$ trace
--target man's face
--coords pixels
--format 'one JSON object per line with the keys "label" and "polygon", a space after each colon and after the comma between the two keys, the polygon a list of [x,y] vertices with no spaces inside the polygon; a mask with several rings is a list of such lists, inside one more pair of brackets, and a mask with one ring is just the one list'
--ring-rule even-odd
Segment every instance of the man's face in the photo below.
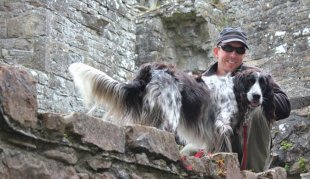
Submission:
{"label": "man's face", "polygon": [[218,59],[218,69],[217,74],[220,75],[224,75],[237,69],[242,63],[245,56],[245,52],[244,54],[238,54],[234,48],[242,47],[244,47],[243,43],[239,42],[230,42],[225,44],[233,48],[227,48],[230,50],[232,49],[234,50],[231,52],[225,51],[225,48],[223,47],[215,47],[213,51],[214,52],[214,56]]}

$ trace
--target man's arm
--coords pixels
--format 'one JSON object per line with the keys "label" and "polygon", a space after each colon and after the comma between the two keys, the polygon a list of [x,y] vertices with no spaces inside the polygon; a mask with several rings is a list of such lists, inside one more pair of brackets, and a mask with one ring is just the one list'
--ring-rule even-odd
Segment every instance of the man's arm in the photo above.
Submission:
{"label": "man's arm", "polygon": [[276,111],[275,109],[276,120],[278,120],[286,118],[290,115],[291,110],[291,106],[289,100],[287,96],[275,82],[274,84],[274,89],[273,87],[274,93],[275,107]]}

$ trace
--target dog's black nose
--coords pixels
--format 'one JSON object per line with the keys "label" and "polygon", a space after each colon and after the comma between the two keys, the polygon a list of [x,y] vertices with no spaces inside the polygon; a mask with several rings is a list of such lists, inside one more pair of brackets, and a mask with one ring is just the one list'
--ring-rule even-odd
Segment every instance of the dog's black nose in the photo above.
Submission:
{"label": "dog's black nose", "polygon": [[255,100],[259,100],[261,96],[262,95],[257,94],[253,94],[253,99]]}

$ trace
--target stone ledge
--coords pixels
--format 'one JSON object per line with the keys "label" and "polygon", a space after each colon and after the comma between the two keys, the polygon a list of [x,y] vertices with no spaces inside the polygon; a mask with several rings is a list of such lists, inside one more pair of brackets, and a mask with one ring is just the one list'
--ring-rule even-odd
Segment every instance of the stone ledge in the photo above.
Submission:
{"label": "stone ledge", "polygon": [[179,154],[175,140],[175,136],[171,133],[157,129],[156,128],[137,125],[134,125],[130,126],[125,126],[126,130],[126,144],[129,149],[135,151],[140,151],[149,152],[153,155],[157,155],[155,156],[161,155],[175,162],[179,160],[180,158]]}

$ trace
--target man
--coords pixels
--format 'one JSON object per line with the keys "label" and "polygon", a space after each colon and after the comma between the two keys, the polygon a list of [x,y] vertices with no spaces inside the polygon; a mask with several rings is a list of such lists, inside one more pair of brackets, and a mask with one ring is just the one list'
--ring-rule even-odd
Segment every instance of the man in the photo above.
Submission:
{"label": "man", "polygon": [[[232,73],[233,76],[237,71],[242,71],[249,68],[253,68],[243,64],[243,60],[245,56],[247,48],[249,49],[247,41],[247,36],[243,30],[239,28],[224,28],[220,34],[217,41],[216,46],[213,50],[214,55],[217,61],[210,69],[202,74],[206,76],[215,75],[222,76],[228,73]],[[270,129],[264,117],[261,113],[256,115],[255,115],[248,126],[248,131],[247,160],[245,161],[246,169],[252,170],[255,172],[260,172],[266,169],[268,169],[270,161],[270,148],[271,140]],[[275,82],[274,85],[274,96],[276,108],[275,115],[276,113],[276,120],[287,118],[290,114],[290,103],[287,96],[280,88]],[[239,156],[239,161],[242,157],[242,150],[240,150],[242,144],[239,142],[232,143],[234,149],[239,148],[238,154]],[[242,141],[241,139],[233,140],[234,141]],[[236,136],[241,138],[244,136]]]}

